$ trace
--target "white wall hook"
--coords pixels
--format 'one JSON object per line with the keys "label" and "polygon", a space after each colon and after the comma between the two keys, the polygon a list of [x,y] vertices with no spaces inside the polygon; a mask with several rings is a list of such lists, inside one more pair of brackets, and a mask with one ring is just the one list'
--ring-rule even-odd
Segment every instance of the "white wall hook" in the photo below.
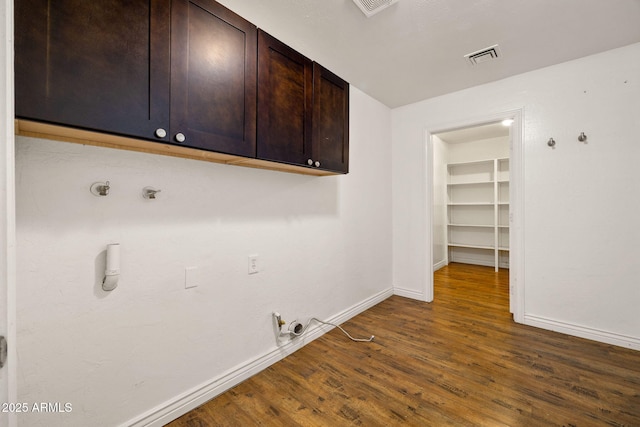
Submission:
{"label": "white wall hook", "polygon": [[581,142],[585,142],[587,139],[587,137],[584,132],[581,132],[579,136],[578,135],[578,140]]}

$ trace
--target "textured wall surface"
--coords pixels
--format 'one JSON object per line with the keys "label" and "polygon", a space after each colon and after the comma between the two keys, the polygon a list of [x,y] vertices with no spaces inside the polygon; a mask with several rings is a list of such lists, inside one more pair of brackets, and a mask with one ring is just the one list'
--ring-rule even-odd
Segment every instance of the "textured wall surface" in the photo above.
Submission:
{"label": "textured wall surface", "polygon": [[[21,424],[32,426],[118,425],[173,399],[178,395],[252,361],[276,348],[271,312],[277,309],[286,320],[331,317],[391,287],[391,229],[390,110],[353,87],[351,91],[351,171],[348,175],[320,178],[21,137],[17,141],[19,399],[25,402],[72,402],[73,412],[56,414],[31,414],[20,416]],[[106,243],[121,243],[121,277],[117,288],[109,294],[101,290]],[[97,197],[88,192],[92,182],[110,180],[111,188],[108,197]],[[248,276],[248,255],[258,254],[260,273]],[[161,189],[155,202],[141,198],[145,185]],[[199,286],[185,290],[185,267],[198,267],[191,276]]]}
{"label": "textured wall surface", "polygon": [[[640,276],[640,265],[636,260],[639,248],[640,230],[635,224],[640,205],[640,176],[637,172],[640,155],[638,137],[640,131],[640,43],[629,46],[392,110],[393,156],[394,285],[421,294],[429,283],[420,260],[431,257],[426,226],[422,224],[424,218],[430,219],[426,209],[424,177],[429,173],[424,153],[425,131],[446,123],[472,121],[478,117],[519,109],[524,111],[524,139],[522,144],[523,184],[520,190],[524,196],[522,257],[524,262],[521,286],[525,297],[524,319],[527,323],[640,349],[640,317],[636,315],[640,300],[637,283]],[[587,143],[577,141],[581,131],[588,135]],[[557,142],[555,150],[546,145],[551,136]]]}

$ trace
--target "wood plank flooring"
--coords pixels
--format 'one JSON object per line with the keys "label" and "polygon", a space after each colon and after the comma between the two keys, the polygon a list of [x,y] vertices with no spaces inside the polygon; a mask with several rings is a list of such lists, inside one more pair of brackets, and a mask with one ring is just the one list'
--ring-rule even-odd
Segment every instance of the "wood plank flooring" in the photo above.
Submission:
{"label": "wood plank flooring", "polygon": [[640,352],[568,336],[514,323],[508,311],[508,270],[495,273],[492,268],[452,263],[435,274],[435,301],[429,304],[394,296],[341,325],[354,336],[377,336],[373,343],[354,343],[335,329],[283,360],[168,425],[172,427],[235,426],[553,426],[640,426]]}

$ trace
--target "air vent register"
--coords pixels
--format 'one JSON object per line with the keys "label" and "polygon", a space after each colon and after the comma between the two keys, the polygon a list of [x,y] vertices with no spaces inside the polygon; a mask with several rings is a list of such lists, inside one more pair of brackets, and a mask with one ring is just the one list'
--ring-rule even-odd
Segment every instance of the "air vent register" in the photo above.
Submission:
{"label": "air vent register", "polygon": [[494,60],[502,56],[499,49],[498,45],[494,45],[489,47],[464,55],[471,65],[477,65],[489,61]]}
{"label": "air vent register", "polygon": [[370,17],[395,3],[400,0],[353,0],[354,2],[367,17]]}

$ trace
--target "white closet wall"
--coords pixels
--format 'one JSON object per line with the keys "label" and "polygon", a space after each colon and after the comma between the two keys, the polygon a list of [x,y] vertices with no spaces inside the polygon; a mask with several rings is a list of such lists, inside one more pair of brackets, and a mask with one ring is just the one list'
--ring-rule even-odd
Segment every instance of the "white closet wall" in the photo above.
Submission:
{"label": "white closet wall", "polygon": [[509,136],[492,138],[463,143],[448,144],[447,157],[447,163],[455,163],[470,162],[495,158],[509,158]]}
{"label": "white closet wall", "polygon": [[440,139],[437,135],[433,135],[432,139],[433,145],[434,170],[433,185],[433,222],[432,226],[433,236],[433,266],[434,271],[447,265],[447,173],[447,169],[449,145]]}

